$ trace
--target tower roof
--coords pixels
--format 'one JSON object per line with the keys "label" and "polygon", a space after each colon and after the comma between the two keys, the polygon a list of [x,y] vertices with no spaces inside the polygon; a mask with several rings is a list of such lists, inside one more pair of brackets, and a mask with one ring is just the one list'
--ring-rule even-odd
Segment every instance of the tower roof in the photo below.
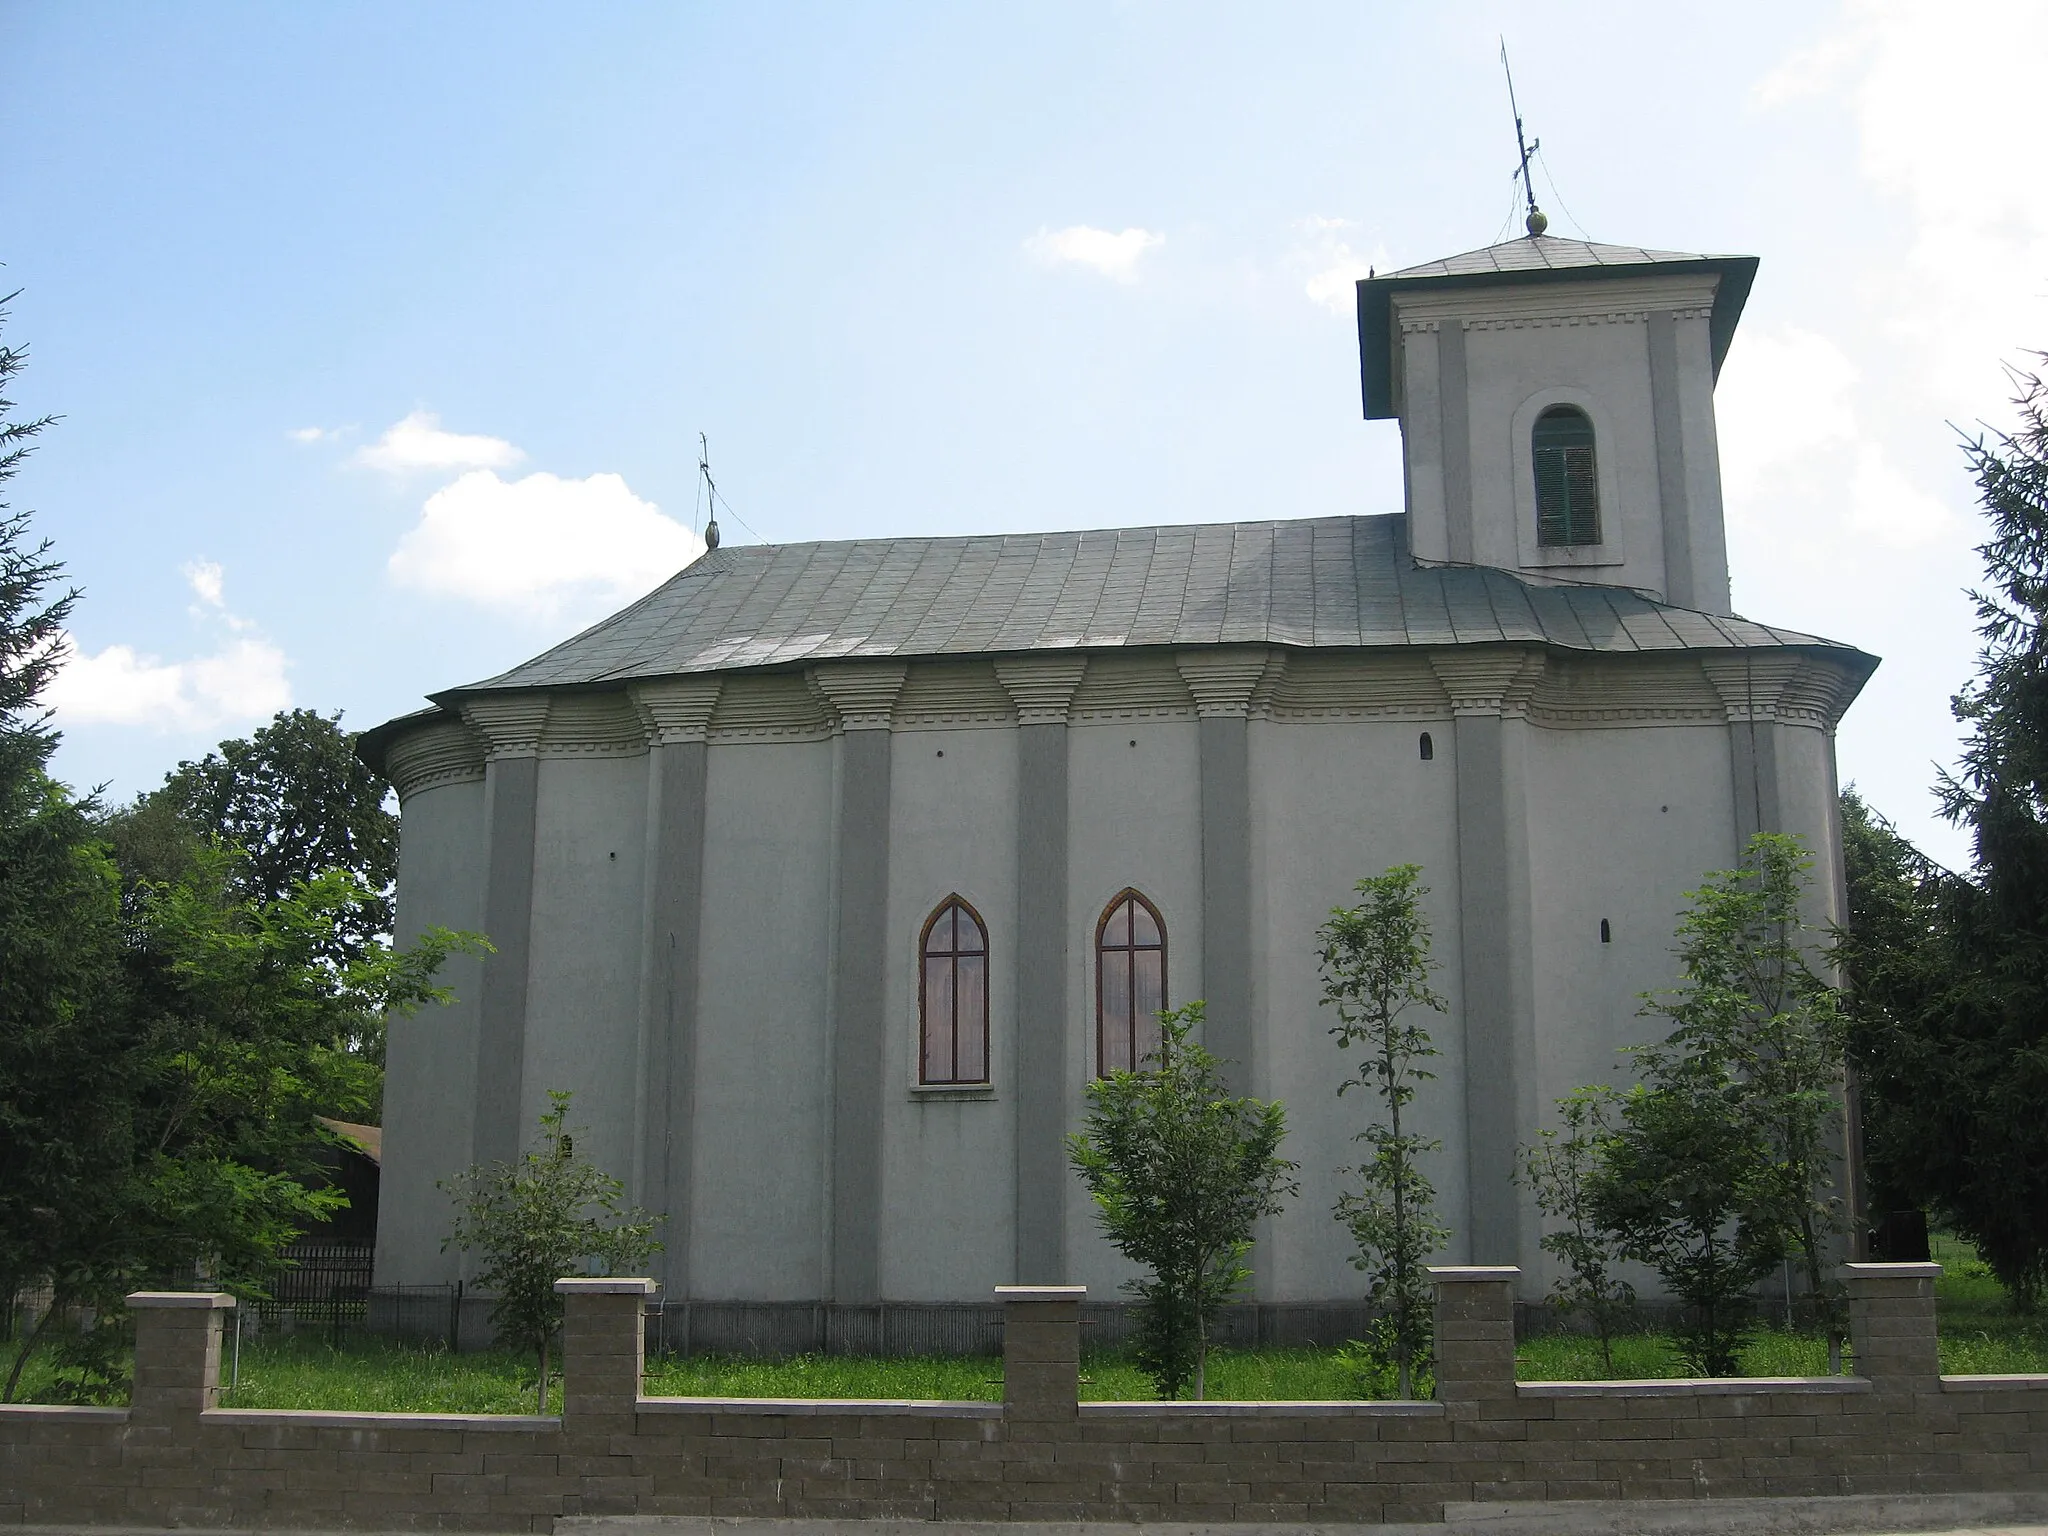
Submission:
{"label": "tower roof", "polygon": [[1360,281],[1357,286],[1362,383],[1366,418],[1387,419],[1397,415],[1393,400],[1391,302],[1396,293],[1569,281],[1580,282],[1668,275],[1712,274],[1718,278],[1710,326],[1714,370],[1717,375],[1758,267],[1757,257],[1671,252],[1537,235],[1522,237]]}

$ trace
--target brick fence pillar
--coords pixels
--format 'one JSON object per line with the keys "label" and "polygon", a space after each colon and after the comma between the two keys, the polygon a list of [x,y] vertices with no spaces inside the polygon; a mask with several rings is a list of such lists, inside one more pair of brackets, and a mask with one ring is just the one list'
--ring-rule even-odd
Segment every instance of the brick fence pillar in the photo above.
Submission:
{"label": "brick fence pillar", "polygon": [[1521,1271],[1515,1266],[1430,1266],[1429,1272],[1435,1285],[1435,1349],[1436,1399],[1445,1403],[1471,1405],[1515,1399],[1514,1285]]}
{"label": "brick fence pillar", "polygon": [[1079,1364],[1079,1305],[1086,1295],[1086,1286],[1004,1286],[995,1288],[995,1295],[1003,1305],[1004,1373],[1004,1416],[1010,1422],[1068,1422],[1078,1418]]}
{"label": "brick fence pillar", "polygon": [[646,1299],[657,1289],[651,1278],[573,1278],[558,1279],[554,1290],[565,1298],[562,1364],[565,1420],[633,1415],[642,1389],[644,1366],[644,1311]]}
{"label": "brick fence pillar", "polygon": [[136,1333],[134,1383],[130,1412],[137,1421],[161,1422],[191,1419],[216,1405],[218,1397],[223,1314],[235,1305],[235,1297],[224,1293],[138,1292],[126,1296],[126,1305],[135,1313]]}
{"label": "brick fence pillar", "polygon": [[1936,1262],[1911,1263],[1848,1263],[1839,1271],[1849,1295],[1850,1330],[1856,1373],[1879,1386],[1918,1390],[1936,1390],[1940,1373],[1934,1282],[1943,1270]]}

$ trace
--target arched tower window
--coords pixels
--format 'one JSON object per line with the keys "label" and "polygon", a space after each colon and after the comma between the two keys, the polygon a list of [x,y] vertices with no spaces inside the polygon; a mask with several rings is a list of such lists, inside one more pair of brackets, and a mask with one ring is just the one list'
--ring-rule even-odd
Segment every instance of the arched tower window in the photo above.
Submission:
{"label": "arched tower window", "polygon": [[1601,543],[1597,465],[1593,425],[1584,411],[1572,405],[1556,405],[1543,411],[1534,425],[1532,436],[1539,547],[1563,547]]}
{"label": "arched tower window", "polygon": [[926,922],[920,941],[922,974],[920,988],[920,1084],[933,1086],[986,1084],[988,1080],[989,969],[987,932],[977,913],[957,894],[940,905]]}
{"label": "arched tower window", "polygon": [[1097,1076],[1142,1066],[1145,1057],[1158,1051],[1161,1037],[1156,1014],[1166,1007],[1166,933],[1157,909],[1137,891],[1128,888],[1113,898],[1101,917],[1097,931]]}

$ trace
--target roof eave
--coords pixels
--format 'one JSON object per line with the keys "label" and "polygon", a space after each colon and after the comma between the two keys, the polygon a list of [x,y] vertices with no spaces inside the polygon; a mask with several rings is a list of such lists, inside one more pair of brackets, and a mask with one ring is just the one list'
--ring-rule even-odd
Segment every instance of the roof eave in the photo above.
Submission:
{"label": "roof eave", "polygon": [[1710,322],[1713,372],[1716,380],[1758,269],[1759,259],[1752,256],[1703,256],[1681,260],[1606,266],[1588,266],[1409,277],[1366,278],[1356,282],[1362,392],[1365,418],[1375,420],[1396,418],[1392,375],[1391,298],[1397,293],[1428,289],[1463,289],[1547,283],[1606,281],[1712,272],[1718,277]]}

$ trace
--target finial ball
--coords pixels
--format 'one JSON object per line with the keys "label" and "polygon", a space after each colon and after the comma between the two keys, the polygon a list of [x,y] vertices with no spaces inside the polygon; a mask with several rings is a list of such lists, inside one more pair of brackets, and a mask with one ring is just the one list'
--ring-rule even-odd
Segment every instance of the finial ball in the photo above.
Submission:
{"label": "finial ball", "polygon": [[1548,226],[1548,218],[1539,208],[1532,208],[1528,214],[1525,223],[1528,235],[1532,237],[1543,235]]}
{"label": "finial ball", "polygon": [[718,549],[720,542],[720,531],[714,516],[707,524],[704,531],[704,539],[707,551]]}

